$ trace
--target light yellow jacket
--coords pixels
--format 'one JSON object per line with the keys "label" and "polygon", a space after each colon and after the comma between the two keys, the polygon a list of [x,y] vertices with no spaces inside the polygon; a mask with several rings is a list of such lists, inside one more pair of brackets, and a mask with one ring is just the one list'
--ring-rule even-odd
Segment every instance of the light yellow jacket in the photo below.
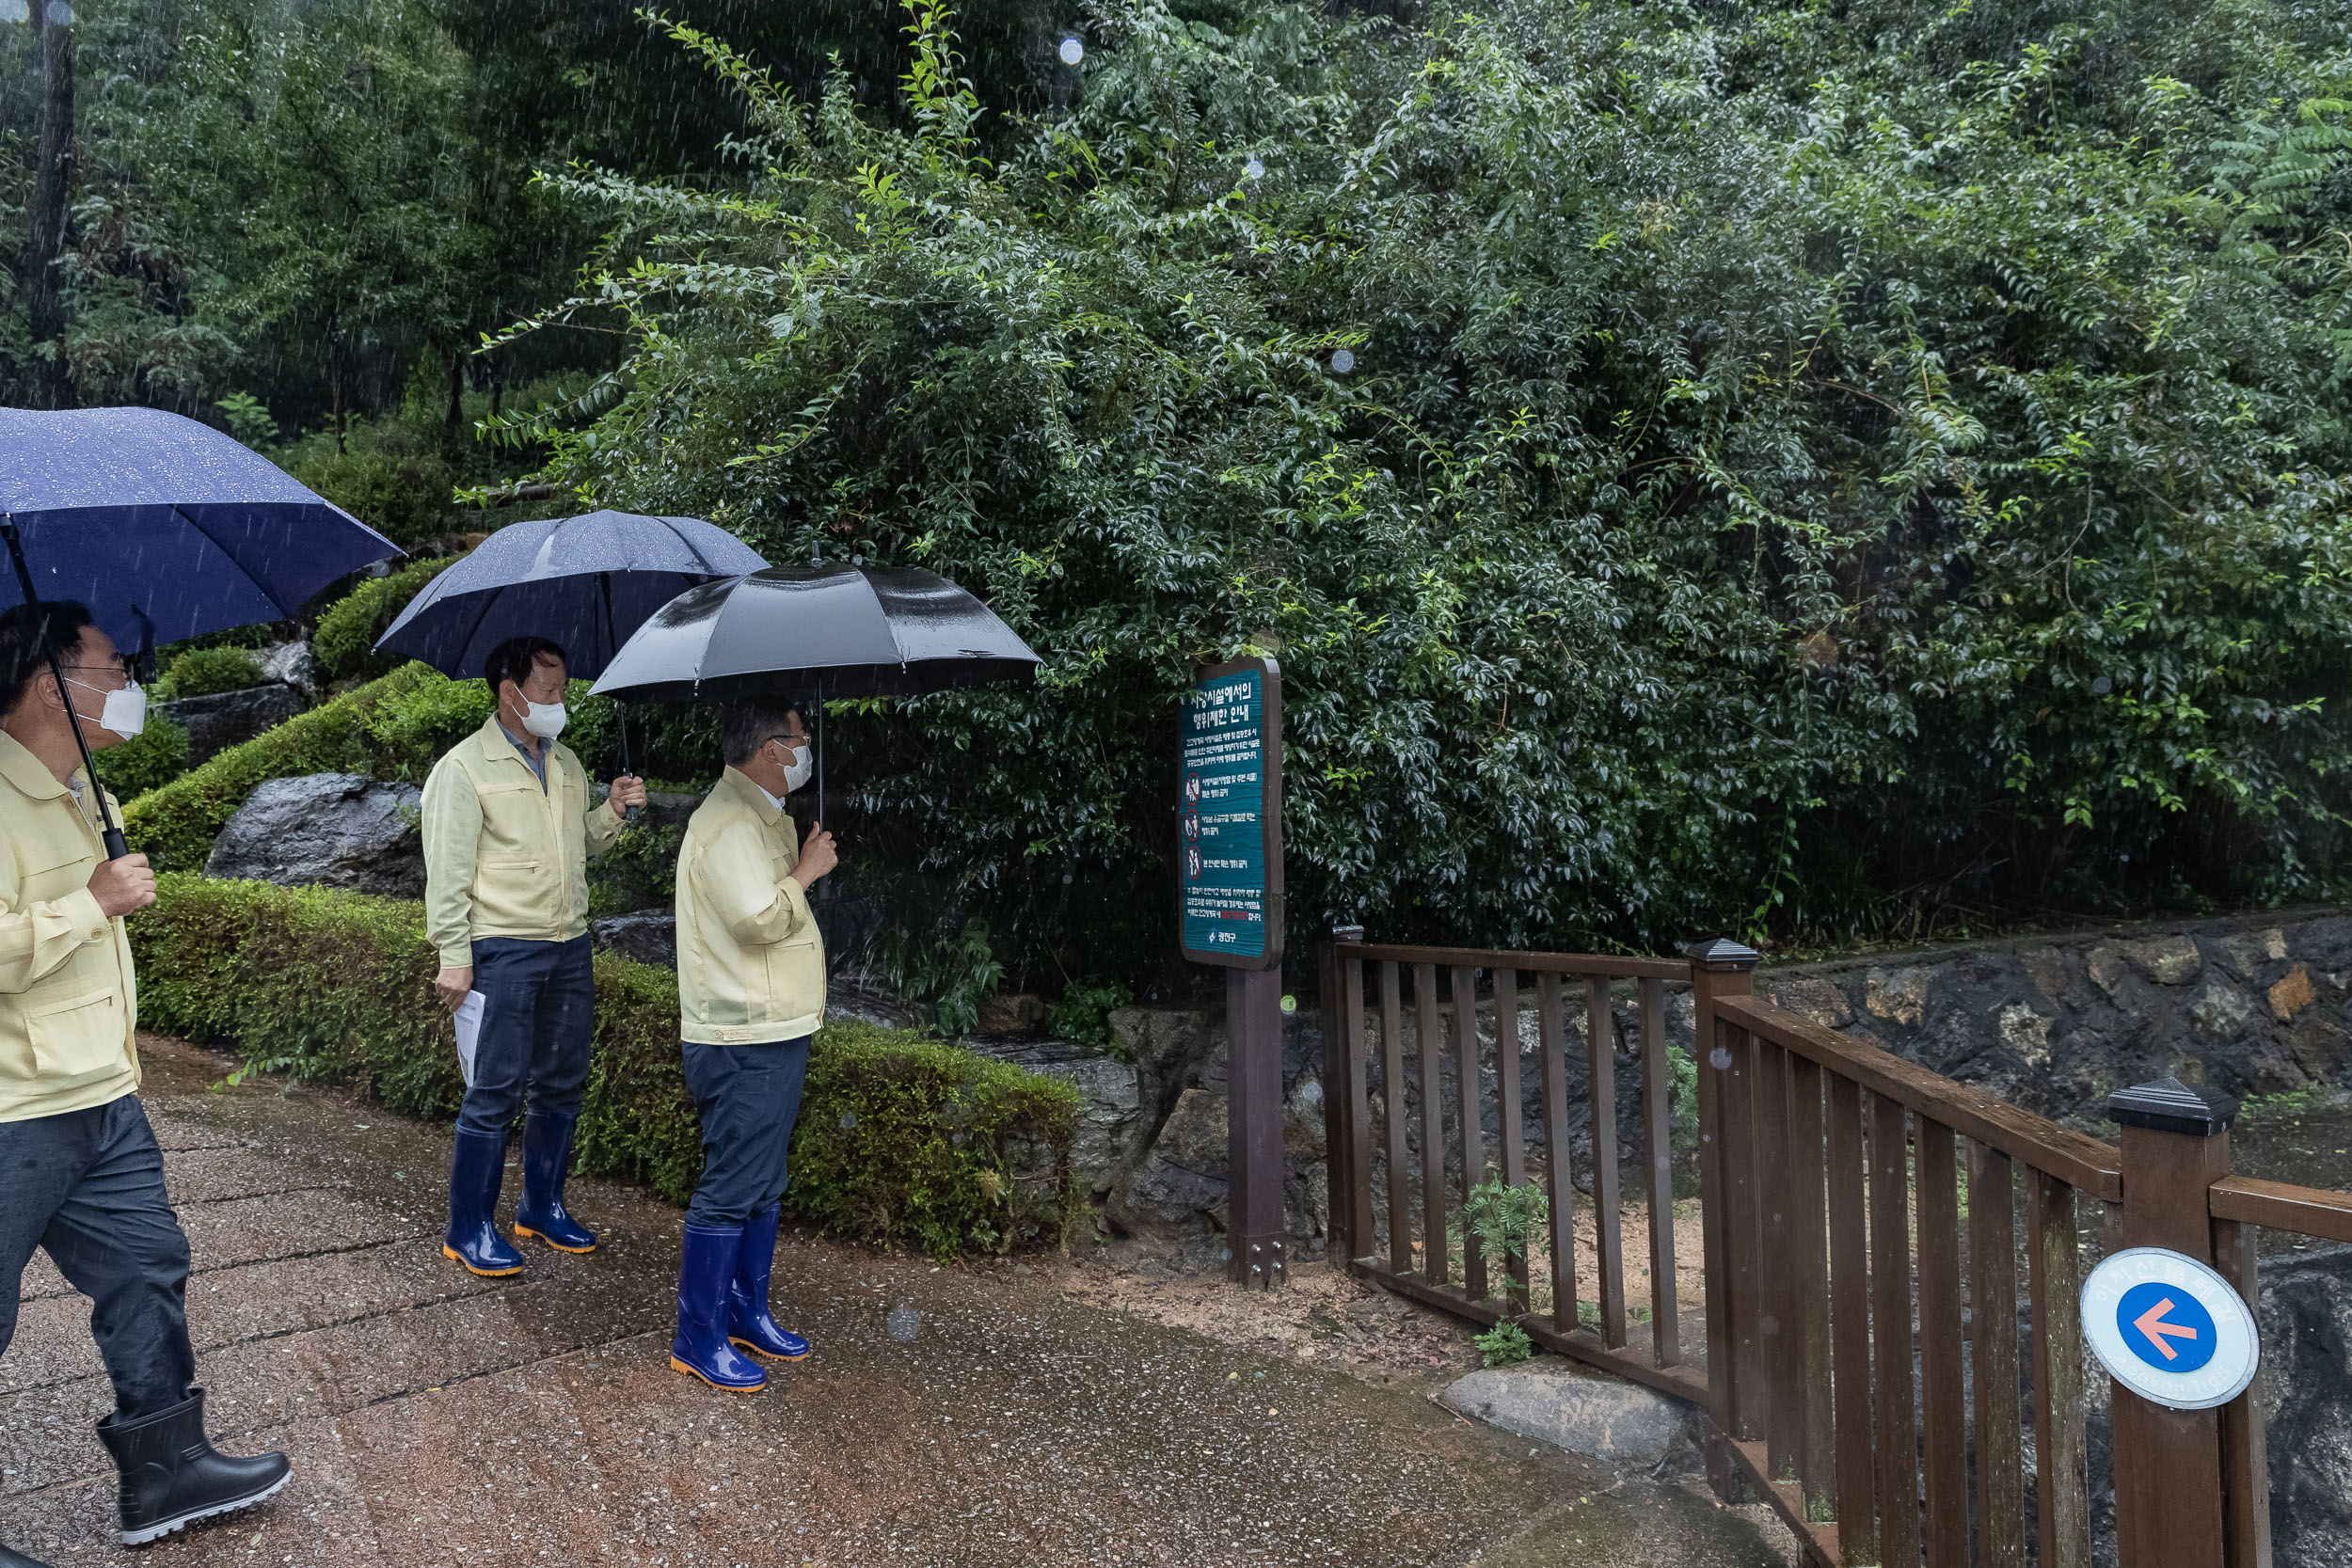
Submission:
{"label": "light yellow jacket", "polygon": [[107,919],[86,886],[104,853],[93,817],[36,757],[12,737],[0,733],[0,1122],[25,1119],[98,1107],[136,1090],[140,1080],[135,1043],[136,996],[132,957],[121,919]]}
{"label": "light yellow jacket", "polygon": [[675,901],[682,1037],[705,1045],[767,1043],[806,1036],[822,1025],[827,974],[822,941],[802,886],[788,875],[798,863],[797,835],[792,822],[749,777],[730,767],[689,822],[677,861]]}
{"label": "light yellow jacket", "polygon": [[586,860],[610,848],[624,822],[607,802],[591,807],[586,773],[571,751],[553,741],[545,742],[546,787],[492,715],[481,730],[453,747],[435,765],[421,794],[421,833],[425,854],[427,930],[444,967],[471,967],[473,941],[491,937],[565,942],[587,933]]}

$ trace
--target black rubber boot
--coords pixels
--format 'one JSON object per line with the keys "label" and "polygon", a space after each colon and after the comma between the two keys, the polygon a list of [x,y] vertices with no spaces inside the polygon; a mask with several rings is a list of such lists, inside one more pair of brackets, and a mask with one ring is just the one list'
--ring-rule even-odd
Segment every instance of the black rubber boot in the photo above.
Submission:
{"label": "black rubber boot", "polygon": [[256,1504],[278,1490],[290,1477],[291,1464],[281,1452],[272,1452],[253,1458],[233,1458],[216,1453],[204,1434],[202,1388],[181,1404],[128,1422],[113,1417],[98,1423],[97,1432],[118,1465],[122,1543],[133,1546],[160,1538],[195,1520]]}
{"label": "black rubber boot", "polygon": [[0,1543],[0,1568],[49,1568],[49,1565],[9,1548]]}

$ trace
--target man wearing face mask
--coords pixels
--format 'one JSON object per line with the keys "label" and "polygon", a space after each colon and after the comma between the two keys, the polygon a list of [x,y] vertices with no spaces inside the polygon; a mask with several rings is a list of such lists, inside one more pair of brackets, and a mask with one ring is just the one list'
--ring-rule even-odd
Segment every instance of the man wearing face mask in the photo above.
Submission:
{"label": "man wearing face mask", "polygon": [[516,638],[491,650],[485,672],[498,706],[485,726],[438,760],[421,792],[428,927],[441,962],[435,990],[453,1010],[473,991],[484,996],[472,1074],[457,1122],[444,1255],[480,1275],[519,1273],[523,1259],[495,1229],[507,1130],[528,1095],[521,1188],[513,1234],[571,1254],[593,1251],[596,1237],[567,1212],[563,1198],[572,1137],[590,1066],[594,976],[587,927],[586,860],[609,848],[622,829],[623,812],[647,799],[641,779],[620,776],[603,803],[591,804],[587,776],[574,753],[555,740],[564,725],[565,660],[562,649],[544,638]]}
{"label": "man wearing face mask", "polygon": [[724,1390],[756,1391],[767,1374],[737,1347],[793,1362],[810,1354],[808,1340],[779,1326],[771,1313],[769,1291],[789,1145],[805,1075],[810,1037],[822,1022],[826,997],[825,951],[808,902],[808,889],[837,863],[833,837],[817,823],[803,847],[783,803],[811,776],[811,754],[803,715],[789,703],[752,698],[732,706],[722,737],[726,771],[690,821],[676,863],[675,907],[684,1076],[699,1111],[706,1166],[687,1213],[672,1367]]}
{"label": "man wearing face mask", "polygon": [[[123,916],[155,901],[155,879],[144,854],[106,860],[93,783],[83,775],[75,724],[93,753],[140,733],[145,705],[113,643],[79,604],[48,603],[0,611],[0,1352],[13,1338],[24,1270],[38,1245],[92,1306],[90,1325],[115,1392],[116,1410],[97,1430],[119,1468],[121,1540],[134,1544],[167,1534],[194,1519],[258,1503],[284,1484],[291,1467],[279,1452],[242,1460],[216,1453],[208,1442],[183,1305],[190,1250],[168,1200],[160,1151],[137,1094],[136,989]],[[0,1568],[24,1568],[34,1560],[0,1545]]]}

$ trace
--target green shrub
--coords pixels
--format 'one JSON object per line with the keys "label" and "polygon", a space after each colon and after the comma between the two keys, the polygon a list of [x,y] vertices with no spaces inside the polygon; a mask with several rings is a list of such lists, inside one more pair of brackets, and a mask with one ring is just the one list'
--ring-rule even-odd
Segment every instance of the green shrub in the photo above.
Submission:
{"label": "green shrub", "polygon": [[[281,1066],[299,1081],[345,1083],[401,1114],[437,1119],[453,1117],[463,1096],[451,1023],[430,990],[437,961],[417,904],[336,891],[168,874],[158,879],[158,903],[130,922],[145,1025],[231,1046],[246,1063]],[[1078,1212],[1068,1164],[1078,1103],[1074,1087],[914,1035],[848,1021],[821,1030],[813,1044],[787,1207],[824,1231],[874,1243],[908,1242],[941,1259],[977,1248],[1004,1250]],[[682,1204],[701,1174],[699,1123],[680,1069],[675,974],[606,953],[596,959],[596,1051],[574,1150],[582,1173],[642,1181],[667,1201]]]}
{"label": "green shrub", "polygon": [[1076,983],[1070,986],[1052,1010],[1048,1031],[1057,1038],[1105,1046],[1112,1040],[1106,1015],[1128,1005],[1133,995],[1125,986],[1114,981],[1102,984]]}
{"label": "green shrub", "polygon": [[1534,1350],[1530,1338],[1516,1321],[1504,1319],[1486,1331],[1473,1338],[1473,1344],[1481,1353],[1483,1365],[1488,1369],[1523,1363],[1532,1357]]}
{"label": "green shrub", "polygon": [[173,659],[157,683],[154,697],[166,701],[202,696],[245,689],[263,684],[267,678],[250,652],[241,647],[220,646],[187,650]]}
{"label": "green shrub", "polygon": [[454,520],[453,493],[458,475],[435,429],[423,428],[395,416],[350,424],[340,446],[331,432],[322,431],[304,437],[287,451],[280,461],[295,478],[405,546],[446,531]]}
{"label": "green shrub", "polygon": [[432,578],[459,558],[453,556],[413,562],[382,578],[365,579],[321,615],[312,634],[312,652],[326,674],[333,680],[370,678],[387,673],[405,661],[405,656],[374,653],[373,643]]}
{"label": "green shrub", "polygon": [[168,717],[151,708],[142,734],[127,742],[94,753],[92,760],[99,782],[127,806],[130,801],[181,776],[186,770],[190,749],[189,732]]}

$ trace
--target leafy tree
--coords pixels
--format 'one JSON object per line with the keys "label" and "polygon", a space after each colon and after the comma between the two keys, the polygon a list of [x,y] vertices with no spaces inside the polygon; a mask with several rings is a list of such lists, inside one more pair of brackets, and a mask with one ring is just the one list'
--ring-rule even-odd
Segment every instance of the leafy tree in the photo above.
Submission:
{"label": "leafy tree", "polygon": [[[1812,935],[2045,907],[2280,896],[2335,887],[2345,657],[2346,314],[2344,53],[2309,50],[2291,13],[2241,6],[2236,54],[2201,81],[2088,68],[2096,35],[2070,20],[1990,60],[1952,18],[1875,10],[1858,46],[1831,13],[1506,4],[1413,36],[1383,21],[1263,6],[1229,32],[1136,0],[1104,8],[1082,99],[989,144],[942,5],[919,0],[897,119],[866,115],[842,79],[805,104],[748,58],[691,26],[672,27],[743,100],[742,174],[720,188],[580,171],[548,182],[616,227],[576,300],[524,325],[619,311],[634,339],[597,418],[527,427],[555,446],[548,473],[610,503],[717,516],[781,561],[826,554],[932,566],[977,589],[1047,657],[1036,690],[961,693],[834,716],[869,863],[930,878],[942,937],[978,909],[1025,962],[1165,946],[1172,702],[1195,665],[1251,646],[1281,656],[1288,682],[1292,907],[1298,921],[1366,914],[1387,932],[1513,943],[1657,945],[1717,927]],[[2192,49],[2204,32],[2140,15],[2132,69]]]}

